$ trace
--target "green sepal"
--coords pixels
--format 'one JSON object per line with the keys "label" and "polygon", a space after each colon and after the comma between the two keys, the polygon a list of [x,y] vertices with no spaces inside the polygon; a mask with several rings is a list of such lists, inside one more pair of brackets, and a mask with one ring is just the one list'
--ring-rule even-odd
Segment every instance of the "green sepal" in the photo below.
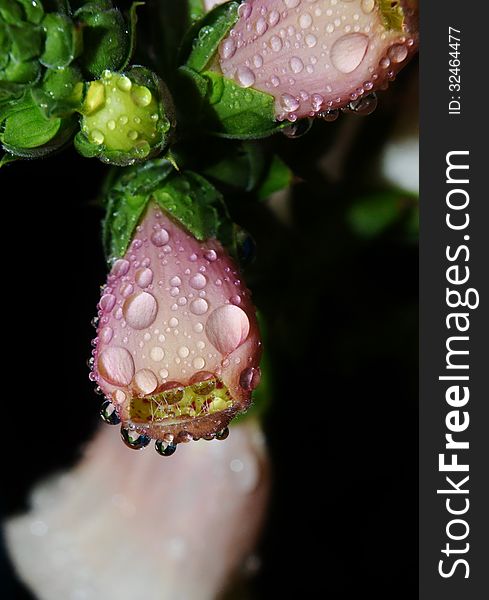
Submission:
{"label": "green sepal", "polygon": [[47,118],[34,100],[29,90],[20,101],[12,102],[7,106],[2,107],[0,114],[0,123],[1,127],[0,140],[4,149],[14,155],[27,158],[35,158],[44,156],[58,149],[69,141],[76,126],[76,120],[72,117],[67,119],[53,118]]}
{"label": "green sepal", "polygon": [[202,72],[217,52],[219,44],[236,22],[238,18],[238,12],[239,2],[232,1],[217,6],[200,20],[192,26],[183,43],[181,52],[182,62],[185,62],[186,66],[198,72]]}
{"label": "green sepal", "polygon": [[228,245],[230,232],[233,225],[228,216],[221,194],[206,179],[191,171],[177,172],[169,161],[165,159],[158,159],[136,166],[125,169],[121,175],[112,176],[105,190],[105,202],[107,213],[103,228],[104,248],[109,262],[124,255],[132,238],[135,229],[149,201],[154,201],[169,215],[198,240],[218,238],[224,245]]}
{"label": "green sepal", "polygon": [[40,58],[40,62],[49,69],[60,69],[70,64],[75,57],[79,46],[79,35],[70,18],[64,14],[54,13],[49,13],[43,19],[42,24],[45,34],[45,44],[44,51]]}
{"label": "green sepal", "polygon": [[233,139],[257,139],[269,136],[290,124],[275,121],[274,97],[266,93],[250,88],[243,88],[233,81],[213,71],[208,71],[201,74],[209,83],[207,100],[208,106],[205,113],[204,126],[205,130],[220,136]]}
{"label": "green sepal", "polygon": [[206,13],[204,2],[204,0],[185,0],[187,5],[187,9],[188,21],[192,24],[200,20]]}
{"label": "green sepal", "polygon": [[84,89],[82,76],[80,70],[74,66],[69,66],[65,68],[57,70],[48,69],[45,74],[41,85],[37,86],[32,89],[32,95],[47,117],[56,116],[65,116],[71,114],[80,107],[83,99],[83,93]]}
{"label": "green sepal", "polygon": [[129,63],[131,48],[131,37],[128,32],[126,23],[120,11],[114,8],[111,1],[103,0],[95,0],[84,5],[75,12],[76,21],[83,30],[83,43],[84,51],[80,58],[80,63],[87,74],[92,78],[100,77],[104,70],[121,70]]}
{"label": "green sepal", "polygon": [[26,17],[29,22],[37,25],[40,24],[44,15],[44,11],[41,0],[16,0],[23,8],[25,12]]}
{"label": "green sepal", "polygon": [[405,17],[403,9],[399,0],[396,3],[391,0],[378,0],[381,17],[384,25],[386,29],[390,30],[403,31],[403,26]]}

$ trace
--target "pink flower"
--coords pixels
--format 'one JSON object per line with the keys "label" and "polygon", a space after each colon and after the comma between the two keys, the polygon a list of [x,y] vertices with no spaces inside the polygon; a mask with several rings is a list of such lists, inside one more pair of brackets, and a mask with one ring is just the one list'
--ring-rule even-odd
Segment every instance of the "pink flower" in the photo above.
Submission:
{"label": "pink flower", "polygon": [[294,121],[298,118],[318,115],[343,107],[378,89],[384,89],[417,50],[416,0],[405,0],[393,2],[382,0],[249,0],[240,5],[238,22],[219,46],[219,61],[222,73],[244,87],[251,87],[274,96],[277,119]]}
{"label": "pink flower", "polygon": [[250,296],[232,260],[217,240],[198,241],[168,216],[154,203],[150,202],[124,257],[115,261],[99,302],[99,316],[92,378],[111,402],[122,422],[123,439],[132,447],[143,447],[153,438],[162,442],[157,447],[158,451],[170,453],[177,443],[214,435],[223,430],[234,416],[250,406],[252,389],[259,383],[259,364],[261,345],[256,318]]}

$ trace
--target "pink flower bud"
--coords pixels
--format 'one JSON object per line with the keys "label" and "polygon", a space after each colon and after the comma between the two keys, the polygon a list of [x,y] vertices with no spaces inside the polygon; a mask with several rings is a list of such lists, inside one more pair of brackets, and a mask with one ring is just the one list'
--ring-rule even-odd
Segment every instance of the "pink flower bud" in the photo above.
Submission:
{"label": "pink flower bud", "polygon": [[239,19],[227,38],[222,41],[219,50],[219,62],[224,76],[233,79],[242,87],[251,87],[274,96],[276,116],[279,120],[318,116],[329,111],[344,107],[377,89],[384,89],[417,50],[416,1],[404,0],[394,3],[383,0],[248,0],[239,6]]}
{"label": "pink flower bud", "polygon": [[261,345],[257,323],[249,292],[242,281],[234,263],[217,240],[198,241],[154,204],[150,202],[124,257],[115,261],[99,302],[99,318],[92,377],[114,405],[123,426],[135,436],[139,434],[172,444],[213,435],[223,430],[235,415],[250,405],[252,389],[258,385]]}

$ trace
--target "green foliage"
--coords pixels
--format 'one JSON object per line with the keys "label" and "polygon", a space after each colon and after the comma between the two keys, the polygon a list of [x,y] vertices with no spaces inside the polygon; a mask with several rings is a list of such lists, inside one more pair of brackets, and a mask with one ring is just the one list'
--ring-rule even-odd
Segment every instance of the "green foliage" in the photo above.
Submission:
{"label": "green foliage", "polygon": [[104,193],[107,215],[104,225],[104,242],[108,260],[122,256],[126,251],[136,227],[149,201],[155,201],[161,208],[199,240],[218,237],[225,244],[229,242],[229,232],[232,225],[227,214],[221,195],[206,179],[191,171],[177,172],[167,159],[158,159],[127,169],[122,174],[111,178]]}

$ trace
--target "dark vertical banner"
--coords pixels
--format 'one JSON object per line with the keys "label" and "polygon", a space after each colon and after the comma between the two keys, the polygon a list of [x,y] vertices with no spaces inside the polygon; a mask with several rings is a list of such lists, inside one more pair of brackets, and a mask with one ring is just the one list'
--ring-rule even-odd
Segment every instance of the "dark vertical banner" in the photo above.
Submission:
{"label": "dark vertical banner", "polygon": [[421,183],[420,342],[420,600],[445,599],[479,600],[489,595],[489,249],[488,138],[486,84],[489,7],[486,2],[468,3],[457,0],[421,2],[421,126],[420,173]]}

